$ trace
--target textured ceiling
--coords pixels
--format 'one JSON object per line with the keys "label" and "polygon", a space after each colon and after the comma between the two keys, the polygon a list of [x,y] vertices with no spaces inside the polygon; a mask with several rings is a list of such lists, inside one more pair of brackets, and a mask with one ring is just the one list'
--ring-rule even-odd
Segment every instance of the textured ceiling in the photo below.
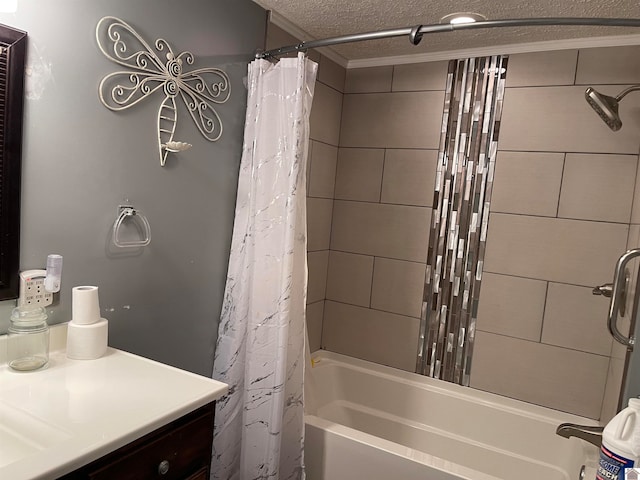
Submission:
{"label": "textured ceiling", "polygon": [[[493,1],[463,0],[457,1],[441,0],[253,0],[266,9],[273,11],[316,39],[338,36],[347,34],[410,26],[420,24],[437,24],[442,17],[450,13],[465,11],[481,13],[490,20],[516,18],[543,17],[605,17],[640,18],[640,2],[636,0],[505,0]],[[596,27],[520,27],[516,28],[500,28],[432,34],[425,36],[419,46],[411,46],[406,37],[338,45],[331,48],[347,60],[448,51],[491,46],[599,36],[640,34],[640,28]]]}

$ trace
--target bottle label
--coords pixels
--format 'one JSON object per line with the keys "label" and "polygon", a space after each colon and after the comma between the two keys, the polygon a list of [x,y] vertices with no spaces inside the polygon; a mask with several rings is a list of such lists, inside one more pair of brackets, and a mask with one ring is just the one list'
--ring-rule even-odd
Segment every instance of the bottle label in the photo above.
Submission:
{"label": "bottle label", "polygon": [[596,476],[596,480],[624,480],[625,476],[625,469],[634,467],[634,460],[628,459],[612,452],[603,445],[600,452],[600,458]]}

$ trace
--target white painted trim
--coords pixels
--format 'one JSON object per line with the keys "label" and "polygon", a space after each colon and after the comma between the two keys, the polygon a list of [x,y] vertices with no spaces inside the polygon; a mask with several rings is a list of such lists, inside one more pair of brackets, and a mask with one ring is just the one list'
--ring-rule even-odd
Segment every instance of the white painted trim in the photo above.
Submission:
{"label": "white painted trim", "polygon": [[349,60],[346,69],[429,62],[490,55],[528,53],[546,51],[617,46],[640,45],[640,34],[632,35],[578,38],[496,46],[428,53],[383,57]]}
{"label": "white painted trim", "polygon": [[[314,40],[316,39],[275,11],[271,10],[269,12],[269,21],[302,41],[307,41]],[[314,49],[318,51],[328,58],[345,68],[347,68],[348,60],[344,57],[336,52],[330,47],[321,47],[321,48]],[[256,3],[261,4],[257,0]]]}

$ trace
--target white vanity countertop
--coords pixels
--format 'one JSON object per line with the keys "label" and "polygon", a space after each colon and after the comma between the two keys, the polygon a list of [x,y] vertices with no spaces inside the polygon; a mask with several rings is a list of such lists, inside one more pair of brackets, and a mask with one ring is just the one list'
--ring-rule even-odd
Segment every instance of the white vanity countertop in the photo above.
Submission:
{"label": "white vanity countertop", "polygon": [[6,364],[0,365],[0,480],[51,479],[66,474],[123,446],[138,438],[224,395],[228,391],[225,384],[128,353],[110,348],[101,359],[87,361],[67,359],[64,351],[51,352],[49,366],[43,370],[25,373],[14,372]]}

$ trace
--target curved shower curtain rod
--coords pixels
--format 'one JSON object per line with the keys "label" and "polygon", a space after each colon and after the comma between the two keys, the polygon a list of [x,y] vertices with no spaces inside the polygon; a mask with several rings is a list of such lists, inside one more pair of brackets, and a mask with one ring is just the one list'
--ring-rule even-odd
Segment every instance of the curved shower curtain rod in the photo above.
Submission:
{"label": "curved shower curtain rod", "polygon": [[278,56],[310,49],[340,44],[394,37],[408,36],[411,44],[418,45],[424,34],[447,32],[459,30],[481,29],[505,27],[532,26],[561,26],[566,25],[589,26],[636,27],[640,27],[640,19],[610,18],[551,17],[546,18],[532,18],[493,20],[481,21],[473,23],[454,24],[418,25],[417,26],[353,34],[310,41],[257,53],[255,59],[274,59]]}

